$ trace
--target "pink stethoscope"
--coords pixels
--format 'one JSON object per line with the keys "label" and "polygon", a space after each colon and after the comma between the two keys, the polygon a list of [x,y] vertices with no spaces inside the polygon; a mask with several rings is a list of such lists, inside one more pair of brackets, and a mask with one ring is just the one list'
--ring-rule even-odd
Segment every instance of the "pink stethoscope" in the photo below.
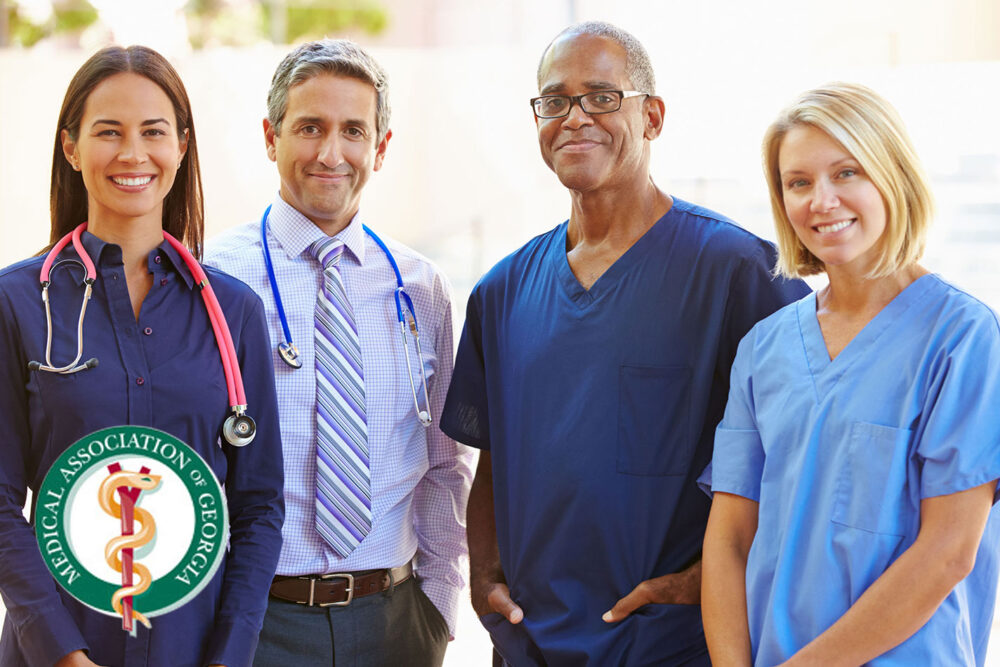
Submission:
{"label": "pink stethoscope", "polygon": [[[30,371],[44,371],[62,374],[70,374],[98,366],[96,357],[78,365],[83,353],[83,321],[96,277],[96,269],[81,241],[81,233],[88,228],[85,221],[57,242],[47,255],[40,272],[41,298],[45,305],[47,328],[46,351],[46,364],[32,360],[28,365]],[[226,441],[233,446],[241,447],[249,444],[255,438],[256,428],[254,420],[246,414],[247,405],[242,377],[233,341],[223,311],[203,269],[185,246],[164,230],[162,235],[180,255],[197,283],[206,307],[220,353],[225,375],[230,409],[232,413],[223,424],[222,433]],[[52,326],[48,294],[50,271],[57,256],[71,241],[85,269],[85,290],[78,320],[77,337],[77,354],[73,361],[63,367],[55,367],[51,360]]]}

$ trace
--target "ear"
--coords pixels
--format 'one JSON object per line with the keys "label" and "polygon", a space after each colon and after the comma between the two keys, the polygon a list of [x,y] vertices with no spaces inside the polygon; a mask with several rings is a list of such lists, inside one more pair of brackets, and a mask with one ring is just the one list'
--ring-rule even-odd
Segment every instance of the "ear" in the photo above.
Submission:
{"label": "ear", "polygon": [[272,162],[276,162],[277,155],[276,152],[276,146],[277,134],[274,127],[266,116],[263,120],[263,126],[267,156]]}
{"label": "ear", "polygon": [[62,129],[60,133],[60,138],[65,158],[70,165],[76,170],[76,161],[77,157],[76,152],[77,147],[76,142],[71,136],[67,129]]}
{"label": "ear", "polygon": [[646,124],[644,131],[644,137],[649,140],[657,138],[662,131],[664,122],[665,112],[665,105],[661,97],[651,95],[644,101],[644,120]]}
{"label": "ear", "polygon": [[391,129],[387,131],[386,135],[376,148],[376,152],[373,169],[374,171],[378,171],[382,167],[388,143],[392,136],[392,132]]}
{"label": "ear", "polygon": [[179,146],[178,167],[183,160],[186,154],[188,145],[189,137],[189,132],[188,128],[185,128],[179,142]]}

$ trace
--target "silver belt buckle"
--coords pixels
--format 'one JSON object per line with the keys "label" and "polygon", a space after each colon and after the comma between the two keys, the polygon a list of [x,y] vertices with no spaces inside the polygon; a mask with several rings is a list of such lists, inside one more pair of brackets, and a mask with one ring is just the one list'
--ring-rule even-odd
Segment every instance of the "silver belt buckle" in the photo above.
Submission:
{"label": "silver belt buckle", "polygon": [[[317,603],[315,605],[320,607],[339,606],[347,606],[352,602],[354,593],[354,576],[350,573],[329,573],[318,578],[322,580],[328,580],[338,578],[342,578],[347,582],[347,586],[346,590],[347,596],[346,600],[339,602]],[[311,579],[309,607],[314,605],[314,595],[316,579]]]}

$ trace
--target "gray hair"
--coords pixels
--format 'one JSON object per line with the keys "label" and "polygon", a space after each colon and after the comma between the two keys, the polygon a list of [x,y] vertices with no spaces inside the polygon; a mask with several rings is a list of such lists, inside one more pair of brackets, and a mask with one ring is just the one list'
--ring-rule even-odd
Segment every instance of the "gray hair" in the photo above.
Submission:
{"label": "gray hair", "polygon": [[585,34],[606,38],[618,43],[626,52],[625,71],[634,89],[655,96],[655,77],[649,55],[641,43],[630,33],[612,24],[602,21],[587,21],[570,26],[558,34],[549,44],[544,51],[538,65],[537,77],[539,90],[542,84],[543,67],[546,55],[557,40],[564,36]]}
{"label": "gray hair", "polygon": [[267,97],[268,118],[276,134],[280,134],[281,124],[287,111],[288,91],[293,87],[313,77],[323,73],[355,78],[372,85],[376,92],[376,119],[377,145],[387,135],[391,110],[388,97],[388,79],[384,69],[371,55],[354,42],[342,39],[324,39],[302,44],[285,57],[275,71]]}

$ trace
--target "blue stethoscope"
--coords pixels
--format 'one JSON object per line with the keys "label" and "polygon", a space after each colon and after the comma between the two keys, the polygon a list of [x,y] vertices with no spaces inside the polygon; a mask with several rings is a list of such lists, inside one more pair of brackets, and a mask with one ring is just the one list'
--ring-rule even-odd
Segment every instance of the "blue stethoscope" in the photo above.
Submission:
{"label": "blue stethoscope", "polygon": [[[426,373],[423,366],[418,325],[412,300],[405,290],[399,268],[393,256],[383,241],[366,225],[362,225],[363,229],[382,250],[389,262],[395,275],[397,287],[394,291],[395,304],[403,343],[403,348],[412,395],[416,413],[421,424],[426,427],[432,423]],[[268,217],[271,209],[270,204],[261,216],[261,239],[266,270],[284,334],[284,341],[278,344],[277,350],[282,360],[294,370],[303,367],[297,349],[294,345],[283,306],[270,254],[267,238]],[[420,366],[422,391],[427,409],[421,411],[418,400],[411,365],[407,330],[414,339],[417,358]]]}

